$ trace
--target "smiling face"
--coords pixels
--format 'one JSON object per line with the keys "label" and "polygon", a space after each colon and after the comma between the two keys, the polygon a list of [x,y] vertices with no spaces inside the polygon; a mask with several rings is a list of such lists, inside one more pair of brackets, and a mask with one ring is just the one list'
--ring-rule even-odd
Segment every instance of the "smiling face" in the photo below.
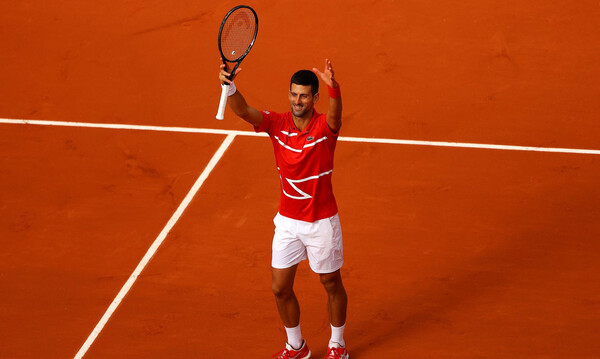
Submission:
{"label": "smiling face", "polygon": [[301,118],[312,117],[312,111],[314,107],[314,103],[318,101],[318,93],[313,95],[311,91],[312,87],[309,85],[300,85],[292,83],[290,87],[289,95],[289,99],[292,113],[296,117]]}

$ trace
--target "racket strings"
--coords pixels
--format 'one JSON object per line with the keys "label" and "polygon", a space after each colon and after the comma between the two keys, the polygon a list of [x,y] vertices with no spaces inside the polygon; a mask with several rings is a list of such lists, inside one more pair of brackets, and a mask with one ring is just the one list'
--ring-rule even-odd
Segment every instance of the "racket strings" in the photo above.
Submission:
{"label": "racket strings", "polygon": [[234,62],[244,55],[253,42],[256,31],[256,20],[253,12],[248,9],[243,8],[232,13],[228,18],[224,24],[220,39],[223,55],[227,61]]}

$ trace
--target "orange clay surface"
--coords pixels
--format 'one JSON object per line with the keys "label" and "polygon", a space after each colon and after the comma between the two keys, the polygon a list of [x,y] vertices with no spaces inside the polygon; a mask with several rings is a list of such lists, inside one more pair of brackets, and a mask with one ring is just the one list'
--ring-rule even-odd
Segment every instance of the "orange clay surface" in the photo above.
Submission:
{"label": "orange clay surface", "polygon": [[[345,338],[352,358],[600,358],[600,155],[570,154],[338,142],[334,183],[343,227],[346,262],[341,272],[350,298]],[[301,68],[321,67],[330,58],[342,87],[344,110],[342,136],[506,144],[529,146],[600,149],[600,58],[599,1],[334,1],[249,1],[260,16],[259,37],[235,84],[255,108],[286,111],[289,75]],[[0,124],[0,358],[73,358],[226,136],[222,135]],[[214,119],[219,99],[217,33],[221,18],[237,2],[169,1],[5,1],[0,3],[0,118],[252,130],[227,109],[225,122]],[[270,289],[270,244],[280,188],[270,142],[266,138],[237,136],[89,350],[84,358],[268,358],[283,347],[285,337]],[[324,356],[329,335],[325,292],[305,262],[300,266],[295,287],[302,307],[302,329],[316,359]],[[326,90],[317,109],[326,111]]]}

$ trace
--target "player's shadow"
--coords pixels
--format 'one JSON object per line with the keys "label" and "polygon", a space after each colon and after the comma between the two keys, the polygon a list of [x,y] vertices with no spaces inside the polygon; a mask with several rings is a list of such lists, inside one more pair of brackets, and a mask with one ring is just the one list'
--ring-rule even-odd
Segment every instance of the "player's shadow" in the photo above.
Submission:
{"label": "player's shadow", "polygon": [[473,257],[465,259],[459,266],[447,271],[426,289],[413,293],[404,292],[385,297],[378,297],[374,303],[363,303],[362,307],[372,311],[368,316],[362,316],[360,321],[350,321],[345,335],[353,359],[360,358],[362,354],[369,351],[369,347],[392,345],[396,346],[411,336],[430,329],[434,326],[446,326],[450,331],[453,325],[448,318],[448,313],[455,313],[470,303],[479,301],[480,297],[499,292],[512,285],[522,277],[538,271],[544,272],[549,263],[559,266],[559,261],[572,253],[596,253],[598,246],[593,233],[599,230],[593,211],[597,211],[594,200],[585,193],[575,193],[568,199],[570,203],[552,206],[536,203],[533,207],[528,205],[528,212],[537,211],[536,217],[529,223],[520,218],[511,223],[499,223],[507,228],[519,222],[521,230],[508,234],[509,238]]}
{"label": "player's shadow", "polygon": [[[400,293],[396,296],[390,297],[377,303],[370,303],[364,306],[372,309],[370,320],[359,322],[352,321],[345,335],[350,345],[349,349],[353,359],[359,358],[369,347],[391,345],[400,340],[428,329],[431,325],[445,325],[445,314],[460,306],[466,301],[471,301],[491,289],[500,286],[510,281],[510,276],[499,271],[474,271],[456,277],[452,273],[437,279],[437,283],[424,291],[420,291],[417,296],[411,296],[411,293]],[[501,260],[503,256],[508,259],[514,256],[513,251],[504,251],[495,255],[492,260]],[[490,260],[489,256],[480,260]]]}

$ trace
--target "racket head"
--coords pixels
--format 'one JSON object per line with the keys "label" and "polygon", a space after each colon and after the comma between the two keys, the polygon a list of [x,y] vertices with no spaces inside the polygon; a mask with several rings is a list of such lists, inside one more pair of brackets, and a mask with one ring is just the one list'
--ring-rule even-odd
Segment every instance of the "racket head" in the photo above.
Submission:
{"label": "racket head", "polygon": [[258,31],[258,18],[256,12],[250,7],[246,5],[239,5],[230,10],[225,16],[219,29],[218,42],[219,51],[224,63],[228,62],[232,63],[236,62],[238,63],[242,61],[250,51],[256,39]]}

